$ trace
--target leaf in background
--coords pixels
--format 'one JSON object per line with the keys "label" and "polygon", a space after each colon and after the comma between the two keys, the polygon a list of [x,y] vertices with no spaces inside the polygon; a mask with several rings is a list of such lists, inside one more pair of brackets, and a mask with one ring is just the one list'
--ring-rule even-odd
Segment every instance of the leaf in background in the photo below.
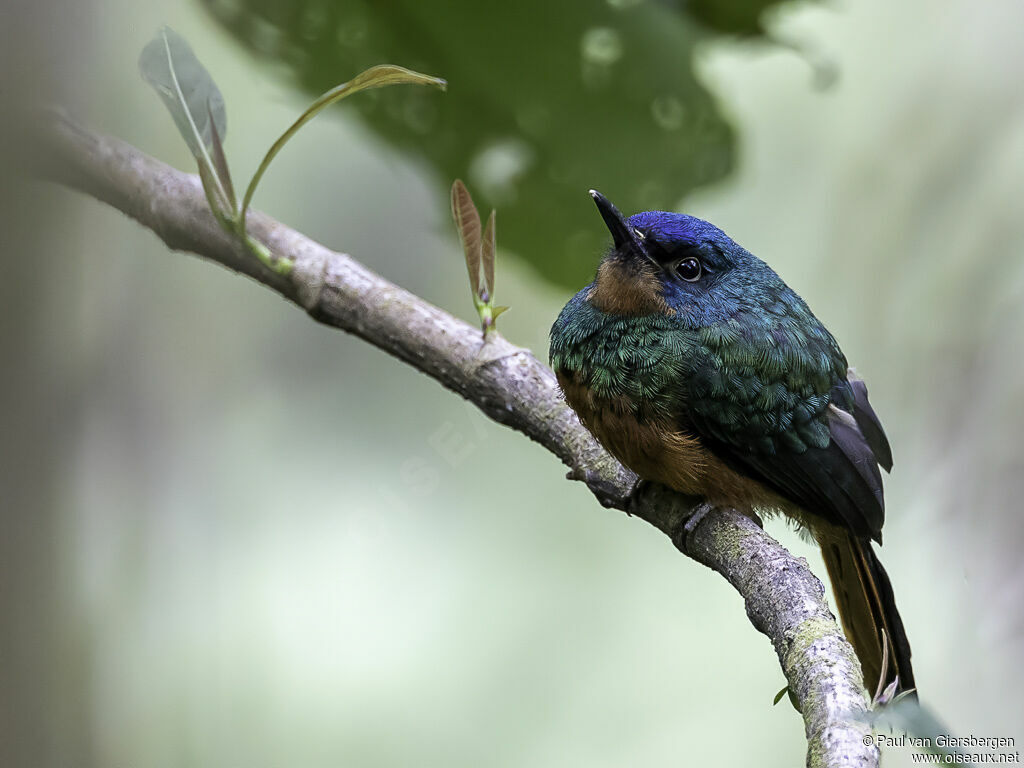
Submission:
{"label": "leaf in background", "polygon": [[777,4],[777,0],[730,0],[726,2],[719,0],[687,0],[687,12],[696,19],[708,27],[728,34],[742,36],[757,36],[765,34],[763,21],[766,11]]}
{"label": "leaf in background", "polygon": [[495,272],[496,230],[496,211],[492,209],[483,234],[481,257],[484,275],[484,282],[487,294],[487,300],[492,300],[494,296]]}
{"label": "leaf in background", "polygon": [[452,214],[463,246],[471,290],[475,300],[480,297],[482,284],[480,275],[481,255],[481,224],[477,209],[468,190],[462,181],[457,179],[452,185],[451,196]]}
{"label": "leaf in background", "polygon": [[156,91],[164,102],[193,155],[200,164],[204,165],[217,182],[217,196],[225,203],[229,201],[224,182],[211,158],[216,134],[219,142],[226,136],[226,114],[223,97],[209,73],[198,60],[185,39],[165,25],[140,53],[139,67],[143,77]]}
{"label": "leaf in background", "polygon": [[347,82],[330,89],[314,101],[300,116],[278,139],[267,152],[249,185],[243,199],[240,218],[240,228],[243,232],[247,210],[260,180],[274,158],[284,146],[301,127],[327,107],[359,91],[401,84],[431,85],[445,91],[448,83],[443,79],[424,74],[393,65],[377,65],[362,72]]}
{"label": "leaf in background", "polygon": [[727,6],[741,12],[695,14],[691,3],[563,0],[554,13],[549,0],[520,0],[514,3],[482,3],[477,0],[440,0],[430,4],[408,0],[375,3],[364,0],[200,0],[202,6],[262,61],[274,61],[308,92],[318,93],[330,87],[332,72],[363,68],[382,61],[403,61],[421,71],[441,71],[458,86],[442,103],[423,89],[387,89],[356,101],[351,108],[379,137],[407,155],[424,160],[445,189],[455,177],[467,181],[481,210],[501,208],[503,251],[527,261],[542,276],[574,290],[591,278],[608,236],[585,191],[598,186],[625,212],[679,209],[691,191],[723,178],[734,165],[736,144],[733,129],[695,70],[697,51],[720,38],[767,41],[763,34],[749,32],[757,20],[783,3],[777,0],[700,0],[700,8]]}

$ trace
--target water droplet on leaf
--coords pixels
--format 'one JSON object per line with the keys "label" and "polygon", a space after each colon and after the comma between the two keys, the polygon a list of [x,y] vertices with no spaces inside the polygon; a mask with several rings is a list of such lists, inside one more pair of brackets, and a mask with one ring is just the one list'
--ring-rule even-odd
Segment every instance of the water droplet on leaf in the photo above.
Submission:
{"label": "water droplet on leaf", "polygon": [[673,95],[663,95],[654,99],[651,104],[651,114],[656,124],[665,131],[672,131],[680,129],[683,125],[686,117],[686,108],[680,99]]}
{"label": "water droplet on leaf", "polygon": [[533,163],[534,153],[531,147],[520,138],[508,138],[493,142],[476,154],[469,167],[469,175],[475,185],[496,205],[514,202],[517,194],[516,185],[519,179]]}
{"label": "water droplet on leaf", "polygon": [[584,32],[581,41],[581,52],[585,62],[600,66],[611,66],[621,58],[623,53],[623,47],[620,34],[616,30],[605,27],[594,27]]}

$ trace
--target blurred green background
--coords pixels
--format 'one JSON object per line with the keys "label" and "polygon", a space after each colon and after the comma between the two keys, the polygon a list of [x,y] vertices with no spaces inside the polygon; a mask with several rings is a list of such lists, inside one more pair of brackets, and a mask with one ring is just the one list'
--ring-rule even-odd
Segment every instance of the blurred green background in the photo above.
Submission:
{"label": "blurred green background", "polygon": [[[154,235],[94,201],[13,176],[4,162],[0,349],[3,367],[0,703],[0,764],[7,766],[538,766],[803,765],[802,721],[771,697],[784,684],[770,644],[749,626],[740,599],[720,578],[682,557],[654,529],[599,507],[551,456],[365,344],[319,326],[261,287],[191,257],[167,252]],[[449,78],[448,95],[408,88],[359,96],[313,122],[273,165],[255,205],[468,320],[473,314],[445,197],[453,175],[465,177],[482,205],[498,205],[500,329],[545,358],[547,328],[568,296],[591,277],[604,234],[585,189],[598,186],[625,210],[676,207],[712,220],[775,267],[827,323],[866,380],[895,449],[883,559],[895,584],[923,697],[959,734],[1024,738],[1024,568],[1021,564],[1024,408],[1024,122],[1022,5],[1012,0],[790,5],[732,15],[729,4],[628,1],[488,7],[484,4],[199,2],[12,2],[3,9],[3,94],[7,103],[60,102],[82,121],[185,169],[193,166],[169,116],[135,70],[138,52],[163,22],[186,36],[227,97],[227,151],[238,183],[316,91],[384,59]],[[817,553],[778,523],[770,529],[823,574]],[[886,765],[912,765],[909,750],[889,749]]]}

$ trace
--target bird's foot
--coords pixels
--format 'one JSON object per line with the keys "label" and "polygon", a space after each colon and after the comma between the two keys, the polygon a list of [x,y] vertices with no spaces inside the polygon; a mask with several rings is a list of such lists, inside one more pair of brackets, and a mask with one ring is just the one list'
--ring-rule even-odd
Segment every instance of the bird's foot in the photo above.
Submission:
{"label": "bird's foot", "polygon": [[702,502],[693,509],[690,516],[684,524],[684,529],[687,535],[692,534],[696,528],[700,523],[715,508],[708,502]]}
{"label": "bird's foot", "polygon": [[565,475],[568,480],[576,480],[584,482],[595,496],[601,505],[606,508],[615,508],[620,506],[622,502],[622,497],[618,487],[615,483],[602,479],[599,474],[590,470],[572,470]]}
{"label": "bird's foot", "polygon": [[705,500],[692,508],[687,518],[677,533],[673,538],[673,542],[678,549],[685,553],[689,553],[690,538],[700,524],[716,507]]}
{"label": "bird's foot", "polygon": [[642,497],[651,486],[651,482],[642,478],[638,478],[634,484],[629,494],[626,511],[627,515],[633,516],[635,508],[639,504]]}

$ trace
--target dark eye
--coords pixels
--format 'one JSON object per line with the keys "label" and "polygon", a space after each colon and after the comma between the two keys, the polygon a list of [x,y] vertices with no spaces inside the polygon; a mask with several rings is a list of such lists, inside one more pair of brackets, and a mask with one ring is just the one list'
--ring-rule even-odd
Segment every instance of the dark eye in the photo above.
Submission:
{"label": "dark eye", "polygon": [[690,282],[695,282],[701,277],[702,273],[701,262],[696,258],[690,257],[677,262],[674,268],[676,273],[683,279]]}

